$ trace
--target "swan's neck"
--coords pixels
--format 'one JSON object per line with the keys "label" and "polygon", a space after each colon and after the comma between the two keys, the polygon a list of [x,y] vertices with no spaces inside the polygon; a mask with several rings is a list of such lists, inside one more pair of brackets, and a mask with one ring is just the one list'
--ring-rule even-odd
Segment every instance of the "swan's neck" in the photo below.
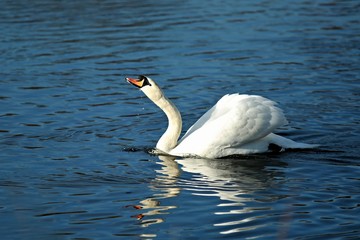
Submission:
{"label": "swan's neck", "polygon": [[168,125],[167,129],[163,135],[161,137],[157,143],[156,148],[166,153],[168,153],[177,145],[177,141],[180,135],[182,127],[182,121],[180,113],[176,107],[169,99],[164,96],[161,97],[161,98],[156,101],[154,101],[155,104],[163,110],[166,115],[168,119]]}

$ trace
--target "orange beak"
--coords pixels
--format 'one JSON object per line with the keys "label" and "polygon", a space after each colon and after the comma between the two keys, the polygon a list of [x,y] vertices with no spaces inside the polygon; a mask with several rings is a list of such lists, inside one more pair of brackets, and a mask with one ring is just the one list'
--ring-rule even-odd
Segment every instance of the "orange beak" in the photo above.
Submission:
{"label": "orange beak", "polygon": [[127,82],[128,82],[137,87],[140,88],[143,86],[144,82],[144,80],[141,80],[133,78],[126,78]]}
{"label": "orange beak", "polygon": [[142,88],[144,85],[145,80],[143,79],[139,80],[141,79],[130,78],[126,78],[127,82],[128,82],[135,86],[139,88]]}
{"label": "orange beak", "polygon": [[126,78],[127,82],[128,82],[135,86],[139,88],[141,88],[145,86],[151,86],[151,83],[150,83],[148,78],[146,76],[140,75],[138,79],[132,78]]}

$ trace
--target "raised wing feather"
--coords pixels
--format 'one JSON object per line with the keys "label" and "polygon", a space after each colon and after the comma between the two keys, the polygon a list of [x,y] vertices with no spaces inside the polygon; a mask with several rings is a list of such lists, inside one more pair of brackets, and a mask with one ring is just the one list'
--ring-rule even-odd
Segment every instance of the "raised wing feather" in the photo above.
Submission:
{"label": "raised wing feather", "polygon": [[277,107],[275,102],[259,96],[251,95],[246,95],[233,94],[229,95],[225,95],[191,127],[180,141],[178,145],[174,150],[176,152],[186,153],[187,151],[201,155],[200,154],[207,152],[213,148],[219,149],[233,147],[241,147],[241,145],[255,141],[266,136],[279,127],[285,124],[286,120],[281,110]]}

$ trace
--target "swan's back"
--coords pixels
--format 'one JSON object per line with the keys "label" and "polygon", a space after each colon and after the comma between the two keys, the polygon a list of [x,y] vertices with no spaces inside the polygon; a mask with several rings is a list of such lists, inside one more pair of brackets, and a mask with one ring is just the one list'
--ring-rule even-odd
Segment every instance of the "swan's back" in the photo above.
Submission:
{"label": "swan's back", "polygon": [[[171,153],[176,155],[190,153],[200,156],[217,157],[228,155],[230,149],[240,149],[238,154],[242,154],[242,147],[257,141],[265,137],[271,133],[277,128],[287,123],[286,119],[281,109],[277,107],[275,102],[260,96],[252,95],[246,95],[232,94],[230,95],[225,95],[188,130],[175,149]],[[238,153],[235,150],[234,154]]]}

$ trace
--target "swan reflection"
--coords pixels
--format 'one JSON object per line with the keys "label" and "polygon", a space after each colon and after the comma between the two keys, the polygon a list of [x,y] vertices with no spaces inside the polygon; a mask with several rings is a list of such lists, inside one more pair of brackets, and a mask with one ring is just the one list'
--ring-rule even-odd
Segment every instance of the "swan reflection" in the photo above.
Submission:
{"label": "swan reflection", "polygon": [[141,226],[146,227],[150,226],[150,225],[164,222],[160,215],[168,214],[170,209],[176,208],[176,206],[163,206],[161,203],[161,199],[170,198],[177,196],[180,192],[181,188],[177,184],[178,176],[179,178],[181,172],[177,164],[174,160],[174,158],[163,156],[158,156],[160,161],[156,163],[163,166],[162,168],[155,171],[158,173],[155,179],[150,183],[150,188],[154,189],[157,193],[152,196],[151,198],[147,198],[139,202],[139,205],[134,205],[131,207],[142,211],[142,213],[132,216],[140,221]]}
{"label": "swan reflection", "polygon": [[270,171],[269,168],[274,168],[286,165],[280,161],[272,161],[271,158],[265,155],[246,157],[242,159],[182,159],[175,160],[181,165],[182,170],[193,174],[192,178],[187,186],[182,189],[190,191],[194,195],[218,197],[222,202],[213,207],[215,215],[223,215],[221,222],[215,223],[214,226],[219,228],[220,234],[226,234],[252,230],[259,228],[265,224],[257,221],[257,220],[263,217],[264,212],[271,210],[269,209],[252,207],[254,201],[259,201],[254,198],[256,191],[264,191],[274,184],[274,179],[279,177],[283,174],[278,171]]}
{"label": "swan reflection", "polygon": [[[268,170],[269,168],[280,167],[286,164],[278,161],[273,161],[267,156],[246,157],[246,159],[224,159],[220,160],[187,158],[179,159],[169,156],[158,156],[160,161],[156,162],[163,167],[156,171],[158,176],[151,182],[150,187],[159,192],[151,197],[140,202],[143,212],[139,219],[142,226],[146,227],[152,224],[164,222],[160,215],[169,214],[170,210],[183,204],[179,202],[178,206],[162,206],[161,199],[177,197],[181,191],[189,191],[192,195],[210,197],[214,197],[220,200],[220,203],[210,207],[209,209],[213,209],[213,214],[226,216],[223,218],[219,217],[220,221],[212,225],[218,227],[221,234],[225,234],[253,230],[263,225],[256,220],[263,217],[264,212],[270,210],[252,207],[254,201],[262,201],[254,198],[256,191],[262,191],[267,189],[274,184],[274,179],[282,175],[281,171]],[[191,177],[180,177],[187,173],[191,173]],[[239,226],[246,225],[246,228]]]}

